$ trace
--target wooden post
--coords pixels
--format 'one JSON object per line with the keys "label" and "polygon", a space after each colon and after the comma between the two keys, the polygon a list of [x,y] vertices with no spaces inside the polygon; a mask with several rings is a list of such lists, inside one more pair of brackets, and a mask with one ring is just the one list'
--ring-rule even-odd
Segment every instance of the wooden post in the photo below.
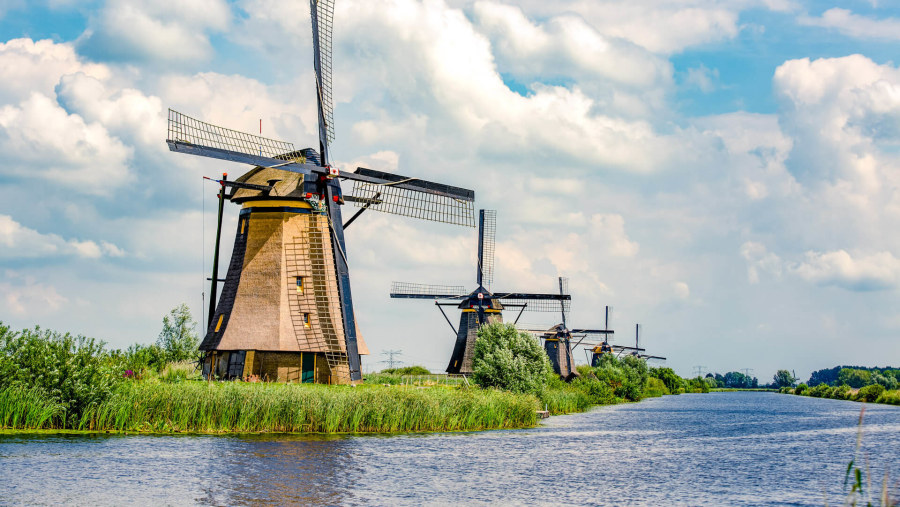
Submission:
{"label": "wooden post", "polygon": [[211,325],[215,314],[218,278],[218,266],[221,232],[225,192],[226,188],[224,183],[227,179],[227,173],[223,173],[223,177],[220,188],[219,196],[217,226],[215,246],[212,271],[210,297],[208,317],[208,329]]}

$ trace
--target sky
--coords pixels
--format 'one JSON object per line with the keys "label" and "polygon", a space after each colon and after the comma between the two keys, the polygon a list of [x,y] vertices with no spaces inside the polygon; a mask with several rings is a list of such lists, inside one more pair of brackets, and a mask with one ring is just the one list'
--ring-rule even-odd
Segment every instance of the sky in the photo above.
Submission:
{"label": "sky", "polygon": [[[893,59],[900,48],[900,9],[894,1],[706,0],[559,1],[337,0],[334,25],[335,165],[347,170],[363,166],[475,189],[477,208],[497,209],[495,290],[555,292],[558,275],[570,278],[572,327],[602,328],[603,308],[613,306],[614,344],[632,344],[634,324],[642,324],[641,344],[680,374],[748,369],[765,383],[782,367],[805,379],[813,370],[844,364],[900,366],[900,234],[900,69]],[[117,348],[156,340],[164,314],[184,301],[204,323],[215,228],[215,186],[201,177],[243,173],[240,165],[171,153],[165,143],[168,108],[233,129],[255,132],[306,147],[318,144],[308,3],[277,0],[185,0],[169,5],[138,0],[0,0],[0,321],[15,328],[41,326],[96,337]],[[453,347],[454,334],[431,302],[389,299],[391,281],[475,286],[476,230],[369,212],[347,229],[347,249],[357,320],[372,353],[363,363],[364,370],[383,369],[384,351],[401,350],[400,360],[443,372]],[[236,225],[237,205],[227,204],[222,251],[227,262]],[[554,314],[526,313],[520,322],[548,328],[559,320]]]}

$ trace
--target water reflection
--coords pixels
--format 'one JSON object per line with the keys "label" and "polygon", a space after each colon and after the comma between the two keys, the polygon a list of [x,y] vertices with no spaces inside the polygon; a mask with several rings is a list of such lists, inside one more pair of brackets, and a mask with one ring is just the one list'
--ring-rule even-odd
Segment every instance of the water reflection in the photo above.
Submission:
{"label": "water reflection", "polygon": [[[532,430],[395,436],[144,436],[0,435],[0,503],[55,504],[359,505],[484,504],[639,504],[822,505],[826,494],[833,504],[841,501],[843,474],[854,452],[859,403],[761,393],[726,393],[670,397],[599,409],[589,413],[550,419],[544,426]],[[900,476],[900,407],[868,406],[863,449],[877,482],[888,469],[895,482]]]}

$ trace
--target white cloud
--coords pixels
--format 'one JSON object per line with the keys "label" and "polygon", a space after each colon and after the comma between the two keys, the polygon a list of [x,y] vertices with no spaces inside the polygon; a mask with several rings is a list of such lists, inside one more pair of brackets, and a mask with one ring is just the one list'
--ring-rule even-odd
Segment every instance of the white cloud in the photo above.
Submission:
{"label": "white cloud", "polygon": [[879,19],[855,14],[849,10],[835,7],[828,10],[818,17],[814,17],[806,15],[799,17],[798,21],[801,25],[816,26],[835,29],[841,33],[850,37],[866,39],[900,40],[900,19],[893,18]]}
{"label": "white cloud", "polygon": [[540,23],[532,22],[519,7],[488,1],[474,3],[473,10],[478,26],[490,36],[496,55],[501,61],[502,70],[517,76],[546,79],[561,76],[575,79],[584,87],[595,81],[624,85],[646,91],[660,87],[666,87],[671,84],[672,66],[668,61],[622,39],[603,35],[579,16],[567,15],[556,16]]}
{"label": "white cloud", "polygon": [[43,315],[60,309],[69,300],[60,294],[55,287],[37,281],[32,277],[26,276],[10,271],[5,271],[0,278],[0,292],[3,296],[4,309],[17,316],[36,315]]}
{"label": "white cloud", "polygon": [[628,237],[624,229],[624,219],[621,215],[615,214],[595,214],[590,219],[591,234],[608,252],[611,255],[619,257],[633,257],[638,253],[639,249],[638,243],[631,241]]}
{"label": "white cloud", "polygon": [[781,259],[776,254],[769,252],[763,244],[751,241],[743,244],[740,249],[740,253],[747,263],[747,273],[748,281],[752,284],[756,284],[760,282],[760,272],[769,273],[778,280],[781,276],[783,268]]}
{"label": "white cloud", "polygon": [[70,115],[48,97],[35,93],[17,107],[8,105],[0,109],[0,151],[4,156],[5,162],[0,173],[25,179],[39,178],[50,182],[63,184],[75,192],[94,195],[109,195],[116,188],[128,182],[131,178],[128,165],[132,150],[110,135],[100,123],[86,123],[80,116]]}
{"label": "white cloud", "polygon": [[[399,138],[409,140],[444,136],[454,142],[451,146],[435,142],[435,149],[479,150],[487,154],[526,156],[533,154],[546,158],[558,154],[583,164],[602,164],[633,171],[652,171],[669,159],[677,148],[676,140],[658,134],[649,122],[624,120],[599,113],[600,104],[576,85],[571,88],[534,84],[530,96],[524,97],[510,90],[503,81],[495,64],[489,41],[479,33],[462,13],[439,1],[417,3],[410,0],[386,0],[345,7],[336,14],[344,20],[344,31],[355,34],[354,45],[377,57],[356,60],[359,64],[347,79],[392,92],[377,103],[376,124],[359,123],[355,129],[366,134],[364,140],[373,145],[390,142]],[[408,119],[427,117],[427,125]],[[383,74],[385,68],[398,69],[398,73]],[[373,114],[370,101],[367,114]],[[399,106],[395,96],[403,98]]]}
{"label": "white cloud", "polygon": [[0,43],[0,104],[18,102],[26,99],[34,93],[39,93],[46,96],[52,96],[61,76],[80,72],[99,79],[105,79],[111,76],[110,68],[102,64],[84,63],[69,43],[56,43],[50,40],[35,41],[23,38]]}
{"label": "white cloud", "polygon": [[212,47],[209,40],[209,33],[223,32],[229,28],[232,15],[228,3],[223,0],[185,0],[177,2],[146,2],[139,0],[107,0],[106,4],[92,21],[91,26],[83,35],[79,42],[80,48],[88,54],[105,59],[171,62],[204,60],[212,56]]}
{"label": "white cloud", "polygon": [[78,240],[74,239],[66,240],[55,234],[44,234],[21,225],[8,215],[0,214],[0,243],[4,248],[0,250],[0,258],[7,259],[21,259],[45,257],[70,256],[93,259],[99,258],[103,256],[120,257],[124,255],[124,251],[112,243],[102,241],[98,244],[90,240]]}
{"label": "white cloud", "polygon": [[854,257],[849,253],[843,250],[827,252],[815,252],[811,251],[806,253],[805,260],[791,267],[792,272],[804,280],[821,285],[833,285],[847,289],[861,291],[867,291],[897,288],[900,284],[900,259],[895,257],[889,252],[880,252],[872,254],[859,254]]}

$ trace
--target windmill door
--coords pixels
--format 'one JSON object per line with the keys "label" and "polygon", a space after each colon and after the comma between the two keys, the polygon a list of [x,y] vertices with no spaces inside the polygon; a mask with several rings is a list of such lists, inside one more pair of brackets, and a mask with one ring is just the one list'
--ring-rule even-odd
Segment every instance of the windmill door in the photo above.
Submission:
{"label": "windmill door", "polygon": [[303,353],[301,361],[301,383],[315,383],[315,364],[316,354],[312,353]]}

